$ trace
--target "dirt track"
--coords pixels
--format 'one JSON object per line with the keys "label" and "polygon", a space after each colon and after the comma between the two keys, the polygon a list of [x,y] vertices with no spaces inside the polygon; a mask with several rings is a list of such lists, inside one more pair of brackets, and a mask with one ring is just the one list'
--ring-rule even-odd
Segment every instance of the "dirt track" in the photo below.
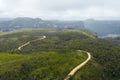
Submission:
{"label": "dirt track", "polygon": [[46,36],[43,36],[42,38],[34,40],[29,41],[22,45],[18,47],[18,50],[21,51],[23,47],[27,46],[28,45],[32,42],[39,40],[42,40],[46,38]]}
{"label": "dirt track", "polygon": [[[91,54],[89,52],[83,51],[84,52],[88,55],[88,58],[83,62],[70,71],[70,72],[64,80],[68,80],[73,76],[74,76],[75,73],[81,68],[85,65],[87,64],[87,63],[91,58]],[[80,52],[81,52],[81,50],[77,50]]]}
{"label": "dirt track", "polygon": [[[86,53],[88,56],[88,57],[85,61],[81,63],[70,71],[70,72],[64,80],[68,80],[73,76],[74,76],[77,71],[85,65],[87,64],[87,63],[91,58],[91,54],[88,52],[80,50],[77,51],[81,52],[81,51]],[[32,42],[39,40],[42,40],[46,38],[46,36],[43,36],[42,38],[34,40],[29,41],[22,45],[18,47],[19,48],[17,49],[21,51],[23,47],[27,46],[28,45]]]}

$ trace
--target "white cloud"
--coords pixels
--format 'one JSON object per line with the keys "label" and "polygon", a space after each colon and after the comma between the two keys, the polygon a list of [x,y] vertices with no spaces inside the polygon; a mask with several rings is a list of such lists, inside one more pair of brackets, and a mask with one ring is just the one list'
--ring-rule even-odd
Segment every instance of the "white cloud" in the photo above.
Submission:
{"label": "white cloud", "polygon": [[0,17],[17,17],[21,16],[36,17],[40,17],[44,19],[76,19],[74,20],[81,19],[91,18],[102,17],[120,17],[120,13],[119,9],[120,0],[0,0]]}

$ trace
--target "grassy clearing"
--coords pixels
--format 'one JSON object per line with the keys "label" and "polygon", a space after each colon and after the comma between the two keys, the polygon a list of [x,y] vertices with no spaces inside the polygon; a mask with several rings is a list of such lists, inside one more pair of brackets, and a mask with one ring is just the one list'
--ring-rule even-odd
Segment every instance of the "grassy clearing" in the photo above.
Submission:
{"label": "grassy clearing", "polygon": [[7,32],[0,32],[0,36],[7,35],[8,34],[12,34],[16,33],[25,32],[38,31],[42,31],[55,32],[56,30],[56,28],[23,28],[21,29],[15,30]]}

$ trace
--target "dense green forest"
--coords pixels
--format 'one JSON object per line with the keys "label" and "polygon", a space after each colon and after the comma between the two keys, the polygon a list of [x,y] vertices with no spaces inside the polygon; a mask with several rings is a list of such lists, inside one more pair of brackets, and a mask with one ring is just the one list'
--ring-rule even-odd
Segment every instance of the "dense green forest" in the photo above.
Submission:
{"label": "dense green forest", "polygon": [[0,53],[1,68],[0,69],[0,79],[3,80],[63,80],[64,78],[71,69],[76,65],[80,63],[86,59],[86,54],[80,53],[76,51],[77,52],[70,52],[62,54],[60,54],[56,52],[43,52],[28,54],[12,54],[4,53]]}
{"label": "dense green forest", "polygon": [[[63,80],[70,70],[83,61],[87,58],[87,55],[83,52],[80,53],[76,51],[78,50],[82,50],[90,52],[92,56],[92,58],[89,63],[82,68],[76,74],[72,79],[73,80],[119,80],[120,78],[120,44],[118,40],[116,44],[114,39],[99,39],[94,32],[87,30],[71,29],[45,28],[40,28],[36,29],[32,28],[34,29],[25,29],[8,32],[0,32],[0,80]],[[31,43],[23,48],[20,52],[17,48],[23,44],[29,41],[37,39],[42,37],[44,35],[48,37],[43,40],[37,41]],[[117,40],[119,39],[118,37]]]}

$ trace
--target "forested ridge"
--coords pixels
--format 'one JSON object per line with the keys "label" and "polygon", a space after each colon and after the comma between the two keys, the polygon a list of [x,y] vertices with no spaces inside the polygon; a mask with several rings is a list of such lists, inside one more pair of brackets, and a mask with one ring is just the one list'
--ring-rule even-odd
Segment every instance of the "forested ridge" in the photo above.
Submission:
{"label": "forested ridge", "polygon": [[[79,53],[75,50],[82,50],[90,52],[92,56],[92,59],[86,66],[76,73],[72,80],[119,80],[120,78],[120,45],[119,40],[115,45],[114,42],[116,40],[112,39],[110,42],[110,39],[99,39],[95,34],[95,33],[88,30],[70,29],[62,29],[54,28],[50,29],[46,28],[45,29],[41,28],[43,29],[27,29],[23,31],[13,32],[12,32],[8,34],[2,33],[4,34],[0,36],[0,63],[1,61],[0,68],[0,79],[3,80],[31,80],[60,80],[64,78],[67,74],[73,67],[86,59],[86,55],[83,53]],[[20,51],[16,48],[21,45],[31,40],[34,40],[38,38],[40,38],[44,35],[48,37],[47,38],[43,40],[33,42]],[[17,65],[16,67],[14,66]]]}

